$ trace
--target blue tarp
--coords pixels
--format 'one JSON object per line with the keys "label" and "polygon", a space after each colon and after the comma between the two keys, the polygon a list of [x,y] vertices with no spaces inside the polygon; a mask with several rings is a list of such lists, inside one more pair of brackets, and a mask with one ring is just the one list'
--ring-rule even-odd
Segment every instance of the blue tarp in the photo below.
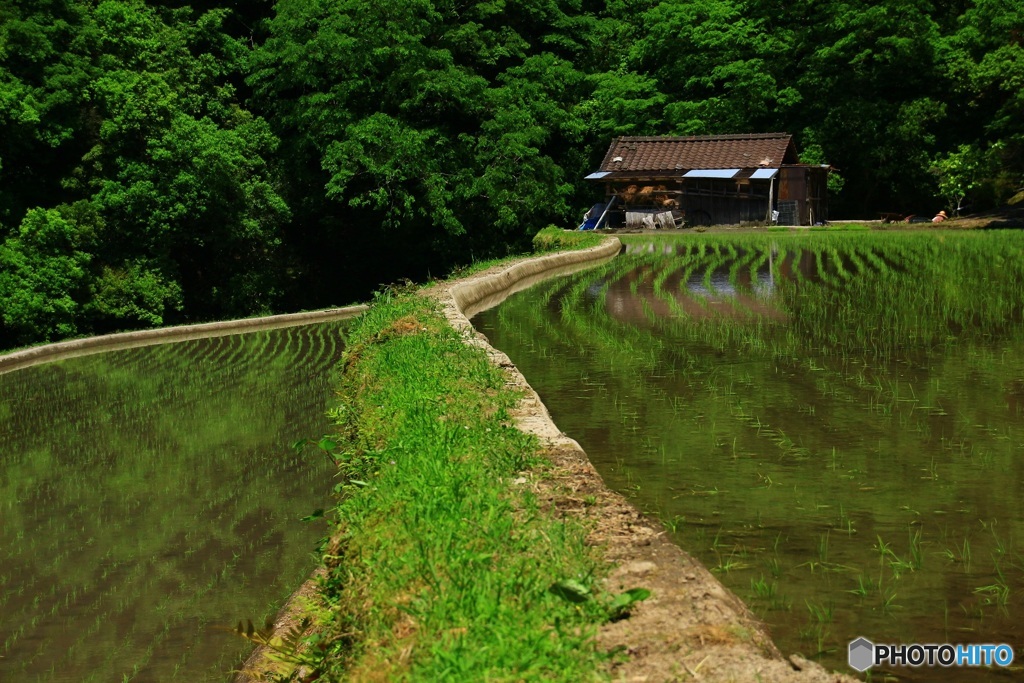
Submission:
{"label": "blue tarp", "polygon": [[576,230],[594,230],[605,209],[605,205],[601,203],[597,203],[585,214],[584,221]]}

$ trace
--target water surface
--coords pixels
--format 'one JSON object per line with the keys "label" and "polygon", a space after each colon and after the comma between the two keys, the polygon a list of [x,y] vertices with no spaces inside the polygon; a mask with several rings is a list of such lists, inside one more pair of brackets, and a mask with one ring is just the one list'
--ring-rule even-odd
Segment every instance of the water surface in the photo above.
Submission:
{"label": "water surface", "polygon": [[315,566],[314,552],[325,527],[299,520],[327,504],[333,481],[327,462],[295,454],[290,445],[297,439],[320,436],[326,429],[331,369],[342,353],[342,323],[328,323],[110,352],[32,367],[0,375],[0,679],[6,681],[222,681],[238,666],[252,646],[226,629],[250,618],[258,626],[274,614]]}
{"label": "water surface", "polygon": [[[680,546],[695,554],[765,620],[782,650],[816,658],[828,667],[846,671],[847,643],[860,635],[881,643],[1008,643],[1017,648],[1024,637],[1024,329],[1024,238],[1014,233],[921,235],[813,235],[727,238],[697,235],[685,239],[628,243],[627,253],[606,266],[538,286],[477,317],[473,323],[516,363],[544,400],[560,428],[580,442],[609,486],[630,496],[638,507],[662,519]],[[1020,651],[1013,670],[878,670],[902,680],[1008,680],[1022,676]]]}

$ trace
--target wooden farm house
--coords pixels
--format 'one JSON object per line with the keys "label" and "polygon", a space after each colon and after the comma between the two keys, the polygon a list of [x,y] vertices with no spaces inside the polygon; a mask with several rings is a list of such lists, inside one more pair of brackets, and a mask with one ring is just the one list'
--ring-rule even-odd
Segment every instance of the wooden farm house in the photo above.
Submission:
{"label": "wooden farm house", "polygon": [[783,225],[811,225],[826,221],[828,215],[826,185],[829,166],[800,164],[791,135],[784,133],[701,136],[620,137],[613,140],[598,171],[588,175],[585,179],[605,186],[605,202],[591,210],[585,227],[671,227],[682,224],[699,225],[773,222]]}

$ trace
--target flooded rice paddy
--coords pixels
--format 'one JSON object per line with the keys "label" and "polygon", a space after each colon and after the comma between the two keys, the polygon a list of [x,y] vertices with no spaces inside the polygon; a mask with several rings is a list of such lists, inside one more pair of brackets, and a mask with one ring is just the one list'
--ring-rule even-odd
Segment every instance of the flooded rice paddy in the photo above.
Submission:
{"label": "flooded rice paddy", "polygon": [[783,652],[798,652],[847,673],[847,644],[861,635],[877,643],[1009,643],[1018,655],[1011,669],[874,669],[870,680],[960,681],[1015,680],[1022,677],[1024,612],[1024,236],[1016,233],[928,233],[701,235],[627,242],[626,254],[604,266],[538,286],[477,317],[473,323],[516,363],[547,404],[560,428],[580,442],[608,484],[660,519],[678,544],[697,556],[764,619]]}
{"label": "flooded rice paddy", "polygon": [[275,613],[315,566],[314,552],[325,527],[299,520],[328,504],[333,475],[325,459],[296,455],[290,445],[298,439],[320,436],[326,430],[331,371],[342,352],[341,323],[328,323],[110,352],[0,374],[0,681],[224,681],[252,647],[230,631],[239,620],[252,620],[258,626]]}

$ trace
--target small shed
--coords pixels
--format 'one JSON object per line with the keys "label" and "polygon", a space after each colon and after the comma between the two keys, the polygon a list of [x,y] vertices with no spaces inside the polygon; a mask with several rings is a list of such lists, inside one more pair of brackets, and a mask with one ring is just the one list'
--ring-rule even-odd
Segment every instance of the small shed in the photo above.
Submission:
{"label": "small shed", "polygon": [[688,225],[736,224],[747,222],[774,222],[785,225],[811,225],[828,220],[827,177],[830,166],[801,164],[791,135],[784,133],[694,136],[621,137],[613,140],[598,171],[586,176],[586,180],[602,184],[605,190],[604,220],[611,226],[650,227],[685,221]]}

